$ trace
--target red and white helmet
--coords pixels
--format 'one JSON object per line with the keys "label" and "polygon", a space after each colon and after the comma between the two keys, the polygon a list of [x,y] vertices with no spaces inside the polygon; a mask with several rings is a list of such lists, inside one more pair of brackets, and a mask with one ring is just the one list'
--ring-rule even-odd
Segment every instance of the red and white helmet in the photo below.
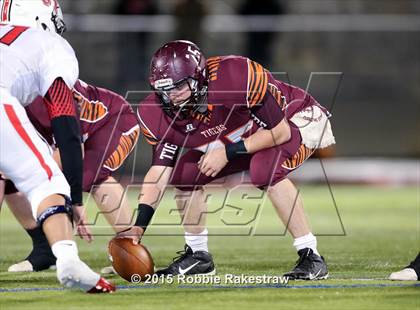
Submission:
{"label": "red and white helmet", "polygon": [[32,27],[55,32],[61,35],[66,29],[62,12],[57,0],[0,0],[0,23]]}

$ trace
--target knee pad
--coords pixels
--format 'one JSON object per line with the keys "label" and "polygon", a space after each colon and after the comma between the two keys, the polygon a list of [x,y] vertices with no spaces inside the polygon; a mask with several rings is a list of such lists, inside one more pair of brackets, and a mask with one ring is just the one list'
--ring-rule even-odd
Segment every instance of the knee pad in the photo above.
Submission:
{"label": "knee pad", "polygon": [[50,217],[56,214],[60,214],[63,213],[68,215],[69,219],[73,226],[73,212],[72,207],[68,198],[64,196],[65,200],[65,204],[64,205],[52,206],[43,211],[37,218],[37,222],[40,227],[42,227],[43,223]]}

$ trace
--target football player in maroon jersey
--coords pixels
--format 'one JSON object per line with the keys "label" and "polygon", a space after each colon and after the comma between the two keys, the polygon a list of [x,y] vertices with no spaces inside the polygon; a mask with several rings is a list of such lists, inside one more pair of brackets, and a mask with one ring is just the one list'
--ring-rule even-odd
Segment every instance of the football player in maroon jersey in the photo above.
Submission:
{"label": "football player in maroon jersey", "polygon": [[[247,170],[253,184],[267,193],[280,218],[294,238],[294,245],[300,257],[294,269],[285,275],[292,279],[324,279],[328,277],[328,271],[324,260],[318,252],[316,238],[311,232],[297,189],[286,176],[297,168],[318,148],[323,148],[335,143],[328,118],[329,112],[306,92],[299,88],[275,79],[270,72],[254,61],[241,56],[223,56],[206,59],[201,51],[194,43],[186,41],[174,41],[166,44],[155,53],[151,62],[150,85],[154,91],[139,106],[137,112],[143,134],[153,146],[153,163],[145,178],[138,209],[138,218],[131,230],[120,234],[132,238],[134,242],[138,242],[152,217],[167,184],[173,184],[181,194],[176,204],[184,216],[188,212],[189,222],[195,215],[196,225],[184,225],[186,244],[184,253],[165,269],[158,271],[159,274],[210,274],[215,272],[214,263],[207,246],[207,230],[205,224],[205,205],[202,187],[214,180]],[[177,156],[180,148],[189,149],[178,160]],[[186,199],[193,210],[184,210]]]}
{"label": "football player in maroon jersey", "polygon": [[[117,233],[130,227],[132,214],[125,196],[125,189],[111,176],[122,165],[136,145],[140,131],[136,116],[129,104],[120,96],[108,90],[90,85],[78,79],[73,90],[73,100],[76,110],[79,115],[80,127],[83,143],[83,191],[92,193],[93,198],[109,223]],[[11,181],[7,181],[5,190],[7,203],[12,212],[32,239],[33,249],[26,259],[9,267],[10,272],[35,271],[44,270],[55,264],[55,258],[42,230],[33,219],[28,200],[18,192]],[[38,97],[26,110],[31,122],[42,136],[50,145],[54,145],[54,138],[47,110],[42,102],[42,98]],[[86,224],[86,220],[84,216],[78,224],[78,231],[82,238],[90,242],[93,238]],[[54,149],[54,157],[61,168],[61,162],[58,149]],[[82,210],[80,214],[85,214]]]}

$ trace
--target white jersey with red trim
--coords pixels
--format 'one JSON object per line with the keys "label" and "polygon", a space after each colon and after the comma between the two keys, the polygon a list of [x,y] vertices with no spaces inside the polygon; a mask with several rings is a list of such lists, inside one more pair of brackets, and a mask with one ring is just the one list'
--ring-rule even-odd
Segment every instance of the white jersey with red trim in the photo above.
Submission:
{"label": "white jersey with red trim", "polygon": [[39,29],[20,26],[0,24],[0,87],[6,89],[24,106],[28,105],[38,96],[44,97],[46,93],[55,80],[60,77],[63,79],[69,88],[73,88],[79,74],[77,58],[72,48],[65,39],[55,33]]}
{"label": "white jersey with red trim", "polygon": [[37,218],[37,210],[39,205],[44,199],[53,194],[60,194],[70,197],[70,188],[63,174],[51,155],[51,151],[48,145],[42,140],[26,115],[24,107],[20,104],[16,98],[10,94],[8,90],[4,88],[0,88],[0,170],[5,177],[12,180],[18,190],[26,195],[31,204],[34,218]]}

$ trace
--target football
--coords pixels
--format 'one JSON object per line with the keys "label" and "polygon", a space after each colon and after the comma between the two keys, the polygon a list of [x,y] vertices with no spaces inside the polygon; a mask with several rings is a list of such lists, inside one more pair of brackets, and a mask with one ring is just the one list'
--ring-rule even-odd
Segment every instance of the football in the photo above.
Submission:
{"label": "football", "polygon": [[152,275],[154,271],[154,263],[151,255],[145,246],[140,244],[136,245],[133,244],[131,239],[127,238],[120,238],[114,237],[109,243],[108,248],[110,259],[115,270],[121,277],[130,282],[139,282],[145,280],[146,275]]}

